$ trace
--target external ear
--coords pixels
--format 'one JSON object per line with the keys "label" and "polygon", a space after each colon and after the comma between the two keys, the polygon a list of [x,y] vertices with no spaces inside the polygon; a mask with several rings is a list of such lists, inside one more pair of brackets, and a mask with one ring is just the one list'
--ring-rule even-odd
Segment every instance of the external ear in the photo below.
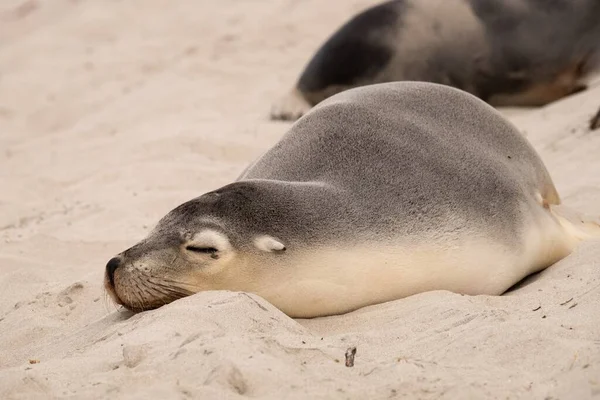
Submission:
{"label": "external ear", "polygon": [[267,235],[259,236],[259,237],[255,238],[254,243],[256,247],[262,251],[269,252],[276,252],[285,251],[286,249],[285,245],[279,241],[272,237]]}
{"label": "external ear", "polygon": [[193,235],[190,240],[186,244],[186,250],[198,253],[209,253],[211,254],[219,252],[223,252],[231,249],[231,245],[227,236],[215,230],[205,229]]}

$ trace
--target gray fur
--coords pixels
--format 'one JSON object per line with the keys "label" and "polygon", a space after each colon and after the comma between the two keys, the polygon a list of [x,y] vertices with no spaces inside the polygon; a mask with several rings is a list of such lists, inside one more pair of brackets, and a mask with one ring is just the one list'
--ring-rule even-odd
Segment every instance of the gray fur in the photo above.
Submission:
{"label": "gray fur", "polygon": [[[449,85],[466,91],[494,105],[541,105],[586,88],[582,80],[600,68],[600,0],[395,0],[373,7],[359,14],[333,34],[314,55],[299,78],[296,89],[309,107],[334,94],[353,87],[391,81],[425,81]],[[283,102],[273,107],[271,116],[275,119],[294,119],[306,109],[295,110]]]}

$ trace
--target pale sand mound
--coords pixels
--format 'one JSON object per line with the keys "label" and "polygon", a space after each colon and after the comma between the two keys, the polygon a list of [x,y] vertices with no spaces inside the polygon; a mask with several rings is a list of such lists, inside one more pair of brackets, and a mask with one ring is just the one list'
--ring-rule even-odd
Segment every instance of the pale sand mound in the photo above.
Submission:
{"label": "pale sand mound", "polygon": [[[4,0],[0,5],[0,244],[0,398],[218,398],[254,397],[263,398],[520,398],[585,399],[600,395],[600,245],[591,243],[504,297],[470,297],[435,291],[340,316],[308,321],[293,321],[256,296],[225,292],[203,293],[137,316],[117,311],[105,300],[101,286],[104,263],[113,255],[138,241],[163,214],[182,202],[231,181],[247,163],[278,140],[289,125],[266,120],[271,102],[289,88],[318,43],[351,14],[374,1],[186,1],[134,0],[120,2],[55,0],[51,2]],[[588,132],[587,123],[600,104],[600,86],[540,110],[509,112],[545,160],[565,203],[587,213],[600,215],[600,131]],[[357,350],[354,368],[344,366],[344,352],[355,345]]]}

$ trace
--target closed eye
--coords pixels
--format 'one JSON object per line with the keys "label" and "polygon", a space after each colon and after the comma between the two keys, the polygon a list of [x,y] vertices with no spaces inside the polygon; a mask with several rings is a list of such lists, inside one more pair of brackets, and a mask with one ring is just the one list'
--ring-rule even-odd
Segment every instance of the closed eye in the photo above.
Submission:
{"label": "closed eye", "polygon": [[186,245],[186,250],[198,253],[210,254],[214,254],[218,252],[218,249],[217,249],[213,247],[202,247],[190,245],[188,245],[187,247]]}

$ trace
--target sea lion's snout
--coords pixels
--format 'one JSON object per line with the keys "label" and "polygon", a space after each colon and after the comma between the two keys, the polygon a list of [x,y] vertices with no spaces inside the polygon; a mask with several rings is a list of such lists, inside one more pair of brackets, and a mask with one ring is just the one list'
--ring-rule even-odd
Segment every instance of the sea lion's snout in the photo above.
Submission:
{"label": "sea lion's snout", "polygon": [[189,284],[184,276],[175,274],[170,270],[184,270],[185,266],[181,257],[177,255],[173,249],[164,249],[157,252],[143,252],[131,255],[126,251],[110,259],[105,266],[104,287],[110,297],[115,303],[135,312],[150,310],[194,293],[193,284]]}

